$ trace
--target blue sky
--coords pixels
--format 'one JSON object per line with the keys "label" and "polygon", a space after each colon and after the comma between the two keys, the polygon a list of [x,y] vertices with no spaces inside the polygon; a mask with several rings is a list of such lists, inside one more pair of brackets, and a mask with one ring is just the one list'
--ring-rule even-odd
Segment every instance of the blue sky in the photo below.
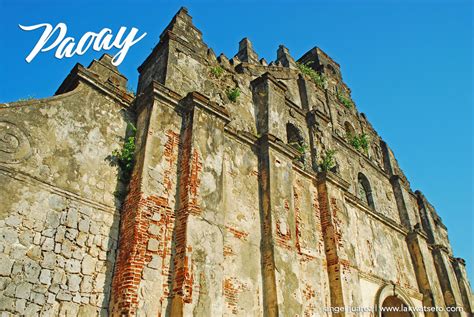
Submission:
{"label": "blue sky", "polygon": [[472,14],[472,1],[407,1],[276,1],[255,3],[251,1],[118,1],[96,4],[91,1],[77,1],[72,5],[67,5],[62,1],[12,1],[0,0],[0,103],[28,97],[46,97],[52,95],[75,64],[79,62],[85,65],[102,54],[89,50],[85,55],[59,60],[53,57],[54,51],[39,54],[29,65],[24,60],[42,33],[21,31],[17,24],[27,25],[47,22],[54,25],[62,21],[68,25],[68,35],[78,38],[87,31],[98,31],[105,27],[117,30],[120,26],[135,27],[148,35],[132,48],[119,68],[129,78],[130,86],[135,88],[138,74],[136,69],[149,54],[158,40],[160,33],[181,5],[187,6],[196,26],[203,32],[204,40],[218,54],[223,52],[230,58],[237,52],[239,40],[248,36],[259,56],[269,61],[275,60],[278,44],[284,44],[296,59],[314,46],[319,46],[341,65],[344,80],[351,87],[354,99],[360,111],[365,113],[375,128],[394,151],[401,166],[411,182],[412,189],[420,189],[435,207],[447,226],[455,255],[466,259],[470,279],[474,278],[473,231],[473,134],[472,127],[473,83]]}

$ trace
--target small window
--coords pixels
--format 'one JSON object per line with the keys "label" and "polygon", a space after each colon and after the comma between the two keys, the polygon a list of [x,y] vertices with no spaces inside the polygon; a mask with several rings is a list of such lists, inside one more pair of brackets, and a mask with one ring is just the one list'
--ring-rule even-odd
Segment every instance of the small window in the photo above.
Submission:
{"label": "small window", "polygon": [[347,121],[344,123],[344,127],[346,135],[349,138],[355,136],[355,130],[352,125],[352,124]]}
{"label": "small window", "polygon": [[294,125],[290,123],[287,123],[286,127],[287,137],[287,142],[289,145],[296,146],[303,146],[304,142],[304,139],[299,129]]}
{"label": "small window", "polygon": [[337,75],[337,73],[333,66],[329,64],[327,64],[326,67],[327,69],[329,74],[333,75]]}
{"label": "small window", "polygon": [[358,177],[358,183],[357,194],[359,199],[372,209],[375,210],[375,207],[372,195],[372,192],[369,181],[365,175],[359,172]]}

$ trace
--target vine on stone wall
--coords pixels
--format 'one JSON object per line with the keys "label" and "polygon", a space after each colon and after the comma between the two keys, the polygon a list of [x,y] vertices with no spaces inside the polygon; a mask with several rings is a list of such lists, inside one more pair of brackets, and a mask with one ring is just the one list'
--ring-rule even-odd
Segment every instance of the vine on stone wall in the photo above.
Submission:
{"label": "vine on stone wall", "polygon": [[321,170],[326,171],[328,171],[335,167],[336,163],[334,157],[334,156],[336,152],[335,150],[327,150],[324,155],[322,159],[322,161],[320,165]]}
{"label": "vine on stone wall", "polygon": [[324,88],[326,81],[326,79],[324,75],[316,71],[309,66],[314,62],[309,62],[307,63],[297,63],[297,65],[300,71],[304,74],[309,76],[318,87],[323,88]]}
{"label": "vine on stone wall", "polygon": [[240,89],[237,86],[236,88],[228,89],[227,92],[227,96],[230,101],[235,103],[239,97],[241,93]]}
{"label": "vine on stone wall", "polygon": [[210,71],[213,76],[217,78],[218,78],[223,74],[224,70],[222,67],[218,66],[213,66],[215,67],[211,67]]}
{"label": "vine on stone wall", "polygon": [[296,149],[300,154],[300,155],[297,160],[304,164],[305,162],[305,156],[306,152],[308,149],[309,148],[307,144],[303,142],[293,142],[289,143],[289,145]]}
{"label": "vine on stone wall", "polygon": [[337,96],[338,100],[348,109],[350,109],[354,106],[352,101],[347,97],[344,95],[340,93],[338,93]]}
{"label": "vine on stone wall", "polygon": [[135,140],[136,132],[136,128],[130,121],[127,125],[127,129],[125,141],[123,146],[121,150],[114,150],[111,154],[110,159],[112,163],[120,168],[120,179],[125,182],[129,181],[133,167],[135,161],[134,154],[136,147]]}
{"label": "vine on stone wall", "polygon": [[369,144],[370,142],[368,136],[364,133],[357,135],[352,135],[348,134],[347,137],[348,142],[357,150],[359,151],[363,150],[367,155],[368,153]]}

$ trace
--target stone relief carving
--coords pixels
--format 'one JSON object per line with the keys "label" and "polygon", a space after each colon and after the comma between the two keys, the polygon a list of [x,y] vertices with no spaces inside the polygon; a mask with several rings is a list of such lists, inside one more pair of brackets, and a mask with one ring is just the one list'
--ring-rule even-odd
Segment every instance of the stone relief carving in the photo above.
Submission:
{"label": "stone relief carving", "polygon": [[0,121],[0,162],[5,163],[18,163],[25,159],[31,155],[31,147],[30,142],[25,132],[22,131],[18,126],[13,123],[6,121]]}

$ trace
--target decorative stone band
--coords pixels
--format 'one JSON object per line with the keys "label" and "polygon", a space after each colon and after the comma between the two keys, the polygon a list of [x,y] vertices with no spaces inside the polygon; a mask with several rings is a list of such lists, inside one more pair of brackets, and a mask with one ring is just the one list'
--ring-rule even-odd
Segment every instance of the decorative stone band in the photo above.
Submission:
{"label": "decorative stone band", "polygon": [[458,263],[464,266],[466,266],[466,263],[464,259],[459,257],[451,257],[451,261],[454,262]]}
{"label": "decorative stone band", "polygon": [[31,147],[30,142],[26,133],[21,130],[18,126],[10,122],[6,121],[0,121],[0,162],[5,163],[13,164],[18,163],[29,157],[31,154]]}
{"label": "decorative stone band", "polygon": [[439,250],[443,251],[448,254],[450,253],[448,248],[446,246],[439,244],[434,244],[430,246],[434,249],[432,250]]}
{"label": "decorative stone band", "polygon": [[417,223],[407,236],[407,239],[410,240],[416,239],[419,235],[420,236],[425,240],[428,241],[428,237],[426,233],[419,223]]}
{"label": "decorative stone band", "polygon": [[344,195],[345,201],[351,204],[357,206],[361,210],[368,214],[377,219],[386,225],[397,231],[406,237],[408,235],[409,231],[401,225],[392,219],[379,212],[374,211],[364,204],[360,202],[358,198],[349,192],[345,192]]}
{"label": "decorative stone band", "polygon": [[56,95],[62,94],[74,90],[77,86],[79,82],[81,82],[89,85],[97,89],[106,94],[118,102],[118,104],[124,107],[128,107],[131,105],[134,98],[131,94],[125,91],[121,88],[116,86],[109,81],[105,82],[101,81],[95,73],[86,68],[79,64],[76,64],[69,74],[58,89],[55,94]]}

